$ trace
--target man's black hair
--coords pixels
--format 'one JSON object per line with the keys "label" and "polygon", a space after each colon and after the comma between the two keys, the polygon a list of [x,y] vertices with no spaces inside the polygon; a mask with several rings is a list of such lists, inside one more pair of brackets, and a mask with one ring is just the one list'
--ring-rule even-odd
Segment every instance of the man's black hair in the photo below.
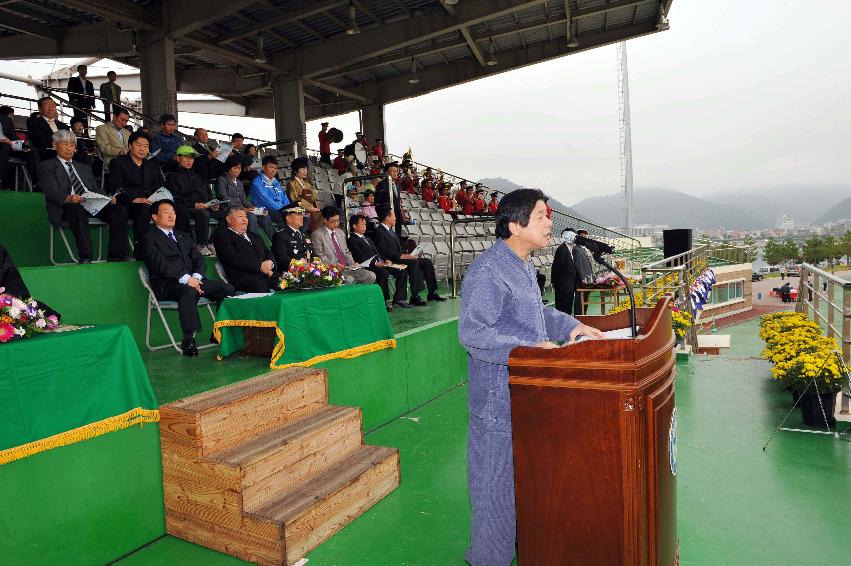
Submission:
{"label": "man's black hair", "polygon": [[50,96],[46,96],[39,98],[37,101],[37,105],[39,109],[40,109],[44,102],[48,101],[53,100]]}
{"label": "man's black hair", "polygon": [[323,218],[327,220],[336,216],[340,216],[340,209],[333,205],[327,205],[320,210],[321,214]]}
{"label": "man's black hair", "polygon": [[14,109],[10,106],[3,105],[5,106],[0,106],[0,115],[6,116],[10,114],[14,113]]}
{"label": "man's black hair", "polygon": [[162,115],[161,115],[159,119],[160,124],[164,124],[168,122],[172,122],[172,121],[176,123],[176,118],[171,114],[167,113]]}
{"label": "man's black hair", "polygon": [[116,105],[114,105],[112,109],[112,114],[115,116],[125,114],[129,115],[130,114],[128,109],[124,107]]}
{"label": "man's black hair", "polygon": [[278,163],[275,157],[271,155],[266,155],[262,160],[261,164],[264,166],[270,163],[271,163],[277,166],[279,164]]}
{"label": "man's black hair", "polygon": [[508,225],[513,222],[517,223],[521,226],[526,227],[530,220],[531,214],[536,204],[540,200],[544,200],[544,195],[542,191],[537,189],[519,189],[509,193],[502,198],[497,209],[496,216],[496,236],[502,239],[507,239],[512,236]]}
{"label": "man's black hair", "polygon": [[80,123],[85,125],[85,121],[80,117],[76,116],[71,119],[69,126],[73,127],[76,123]]}
{"label": "man's black hair", "polygon": [[390,214],[394,212],[393,208],[389,206],[381,206],[377,211],[377,217],[379,222],[383,222]]}
{"label": "man's black hair", "polygon": [[176,211],[175,203],[171,200],[167,199],[163,199],[150,204],[150,216],[158,215],[160,207],[166,204],[171,206]]}
{"label": "man's black hair", "polygon": [[244,136],[240,133],[235,133],[231,135],[231,140],[234,141],[238,139],[244,139]]}
{"label": "man's black hair", "polygon": [[355,214],[351,216],[349,221],[350,229],[353,229],[361,220],[366,221],[366,216],[362,214]]}
{"label": "man's black hair", "polygon": [[128,145],[133,144],[137,139],[143,138],[148,141],[150,146],[151,138],[144,130],[140,129],[131,133],[128,139]]}

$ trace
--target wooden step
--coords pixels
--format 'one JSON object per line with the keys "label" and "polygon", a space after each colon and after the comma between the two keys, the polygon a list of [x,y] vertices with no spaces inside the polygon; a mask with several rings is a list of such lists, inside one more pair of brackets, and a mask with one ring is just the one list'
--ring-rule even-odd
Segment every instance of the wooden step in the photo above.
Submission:
{"label": "wooden step", "polygon": [[243,444],[212,454],[207,458],[211,461],[232,467],[240,471],[243,510],[252,512],[267,504],[284,492],[292,490],[311,477],[346,457],[362,445],[361,412],[358,408],[335,406],[327,406],[322,409],[298,420],[267,432]]}
{"label": "wooden step", "polygon": [[268,519],[283,526],[286,563],[291,565],[360,515],[396,488],[400,481],[398,449],[372,446],[363,446],[347,457],[301,486],[265,506],[252,515],[262,522]]}
{"label": "wooden step", "polygon": [[317,411],[327,405],[327,375],[325,370],[309,368],[288,368],[183,399],[160,407],[160,422],[161,438],[164,444],[168,444],[170,451],[192,458],[206,455],[238,445],[256,436]]}

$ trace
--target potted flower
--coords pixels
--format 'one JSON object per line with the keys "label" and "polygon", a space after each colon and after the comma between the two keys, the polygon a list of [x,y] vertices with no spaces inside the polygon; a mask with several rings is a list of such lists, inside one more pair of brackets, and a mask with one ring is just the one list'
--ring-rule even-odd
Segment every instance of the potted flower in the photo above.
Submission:
{"label": "potted flower", "polygon": [[304,259],[292,260],[288,271],[283,274],[279,282],[279,288],[283,290],[292,289],[315,289],[333,287],[342,285],[344,280],[342,270],[337,266],[324,264],[317,256],[310,261]]}
{"label": "potted flower", "polygon": [[39,303],[31,298],[22,299],[3,293],[4,288],[0,287],[0,343],[8,342],[15,339],[29,337],[37,333],[47,332],[56,329],[59,325],[58,317],[54,315],[46,315]]}

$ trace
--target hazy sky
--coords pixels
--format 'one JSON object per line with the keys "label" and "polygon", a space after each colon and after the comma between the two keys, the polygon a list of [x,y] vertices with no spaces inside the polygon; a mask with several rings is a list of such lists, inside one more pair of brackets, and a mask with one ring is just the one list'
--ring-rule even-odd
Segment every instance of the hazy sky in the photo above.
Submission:
{"label": "hazy sky", "polygon": [[[794,1],[790,0],[674,0],[670,16],[671,30],[628,42],[635,187],[665,187],[695,194],[792,183],[850,184],[851,168],[846,139],[851,131],[851,65],[847,56],[851,51],[851,0]],[[501,176],[527,186],[537,186],[566,204],[620,190],[616,50],[610,46],[503,74],[387,106],[386,113],[387,141],[392,152],[400,154],[411,145],[415,159],[472,179]],[[272,139],[272,121],[181,113],[181,122]],[[33,63],[0,62],[0,70],[39,77],[51,70],[51,61]],[[354,114],[332,120],[345,133],[347,142],[358,121]],[[0,90],[21,92],[19,84],[0,79]],[[308,142],[314,148],[318,123],[308,123]]]}

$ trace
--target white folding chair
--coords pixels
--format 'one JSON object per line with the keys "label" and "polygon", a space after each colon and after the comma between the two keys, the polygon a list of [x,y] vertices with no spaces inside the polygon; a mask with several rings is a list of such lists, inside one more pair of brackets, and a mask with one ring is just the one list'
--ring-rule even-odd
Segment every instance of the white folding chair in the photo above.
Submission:
{"label": "white folding chair", "polygon": [[[146,266],[139,266],[138,274],[143,287],[148,291],[146,329],[146,345],[149,351],[154,351],[164,349],[170,346],[174,348],[178,353],[182,353],[182,350],[178,344],[166,319],[163,310],[178,310],[178,305],[177,301],[165,300],[158,300],[150,286],[149,274]],[[151,343],[151,314],[155,308],[170,340],[171,344],[167,344],[154,346]],[[215,315],[212,309],[212,302],[202,296],[198,302],[198,307],[206,307],[210,315],[213,322],[215,322]],[[198,346],[198,350],[218,346],[218,344],[207,344],[209,345]]]}
{"label": "white folding chair", "polygon": [[[71,247],[70,242],[65,231],[67,226],[56,227],[50,224],[49,245],[49,258],[52,264],[56,266],[61,265],[70,265],[78,263],[78,259]],[[88,227],[97,227],[97,256],[94,262],[103,262],[103,231],[108,225],[96,217],[90,217],[88,220]],[[55,236],[57,232],[62,240],[67,254],[71,261],[69,262],[58,262],[55,256],[56,249]]]}

